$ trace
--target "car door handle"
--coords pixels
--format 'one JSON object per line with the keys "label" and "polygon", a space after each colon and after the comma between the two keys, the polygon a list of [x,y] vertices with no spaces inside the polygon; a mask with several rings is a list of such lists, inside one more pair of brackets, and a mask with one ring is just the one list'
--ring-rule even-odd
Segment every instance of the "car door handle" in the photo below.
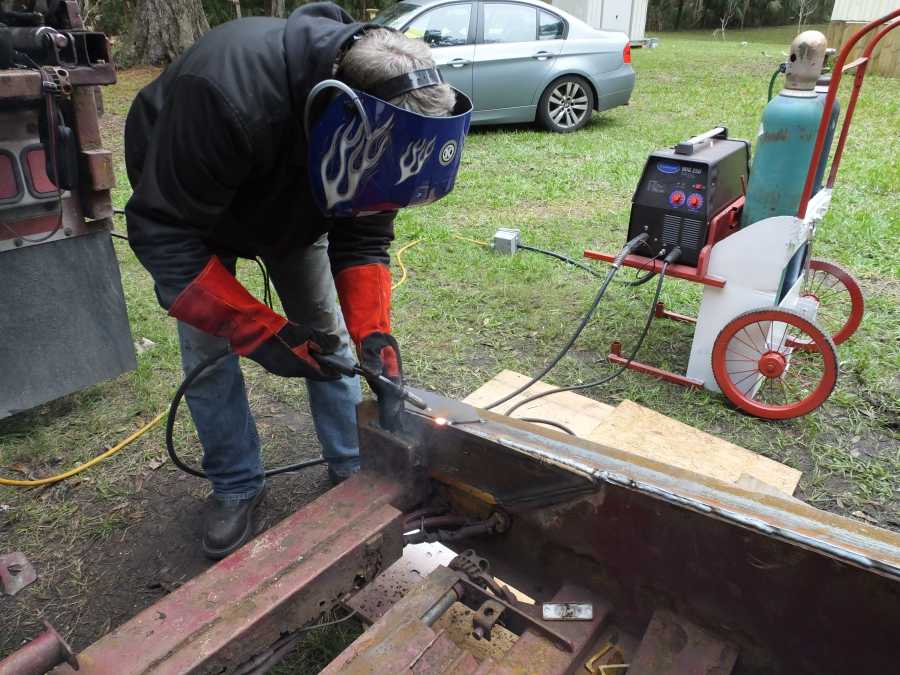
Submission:
{"label": "car door handle", "polygon": [[466,59],[461,58],[457,58],[450,61],[446,64],[454,68],[460,68],[470,63],[470,61]]}
{"label": "car door handle", "polygon": [[540,51],[533,55],[533,58],[540,60],[546,60],[552,57],[552,53],[545,51]]}

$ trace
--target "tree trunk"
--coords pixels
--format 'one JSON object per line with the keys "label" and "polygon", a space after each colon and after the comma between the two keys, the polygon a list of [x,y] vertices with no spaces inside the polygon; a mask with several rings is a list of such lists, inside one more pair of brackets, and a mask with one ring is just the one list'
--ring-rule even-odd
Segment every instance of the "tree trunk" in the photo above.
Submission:
{"label": "tree trunk", "polygon": [[195,42],[210,27],[203,10],[201,0],[137,0],[133,13],[131,27],[126,37],[120,60],[125,65],[140,63],[144,64],[163,65],[170,63]]}
{"label": "tree trunk", "polygon": [[681,22],[682,14],[683,10],[684,0],[679,0],[675,21],[674,30],[679,30]]}
{"label": "tree trunk", "polygon": [[266,14],[275,17],[285,17],[285,0],[266,0],[265,4]]}

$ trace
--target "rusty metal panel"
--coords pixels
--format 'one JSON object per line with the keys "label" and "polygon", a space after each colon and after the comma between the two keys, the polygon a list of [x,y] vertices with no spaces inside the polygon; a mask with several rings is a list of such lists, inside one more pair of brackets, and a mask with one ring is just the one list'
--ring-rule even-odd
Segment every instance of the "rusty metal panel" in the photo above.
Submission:
{"label": "rusty metal panel", "polygon": [[111,151],[100,149],[94,149],[92,150],[83,150],[81,153],[83,166],[86,168],[90,180],[90,184],[94,190],[109,190],[115,187],[115,177]]}
{"label": "rusty metal panel", "polygon": [[[492,572],[534,598],[543,599],[561,583],[578,583],[609,598],[625,630],[640,635],[657,609],[671,608],[697,625],[714,627],[741,650],[741,673],[789,672],[795,675],[841,671],[890,672],[896,665],[897,651],[891,630],[900,623],[900,535],[777,496],[760,494],[587,441],[548,434],[511,419],[483,412],[484,424],[436,427],[431,420],[412,415],[407,421],[407,442],[419,446],[422,466],[442,487],[439,491],[463,509],[502,509],[511,515],[511,527],[500,537],[453,542],[454,549],[473,547],[492,561]],[[361,424],[375,417],[375,409],[360,411]],[[378,451],[390,452],[381,438]]]}
{"label": "rusty metal panel", "polygon": [[[226,671],[274,643],[282,633],[294,630],[332,607],[357,585],[367,582],[401,555],[403,515],[389,504],[400,490],[394,482],[358,474],[289,517],[80,653],[81,675],[183,674]],[[66,666],[54,672],[72,674]]]}
{"label": "rusty metal panel", "polygon": [[41,80],[41,74],[35,71],[0,70],[0,99],[38,99],[42,97]]}
{"label": "rusty metal panel", "polygon": [[727,675],[733,671],[739,651],[732,645],[668,611],[659,611],[654,614],[628,670],[629,675],[691,675],[695,673],[706,675]]}

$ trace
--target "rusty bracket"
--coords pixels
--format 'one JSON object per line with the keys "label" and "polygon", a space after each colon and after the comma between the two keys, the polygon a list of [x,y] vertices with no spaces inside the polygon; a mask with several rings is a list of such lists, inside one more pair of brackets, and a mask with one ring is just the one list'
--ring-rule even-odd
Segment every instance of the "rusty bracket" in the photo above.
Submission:
{"label": "rusty bracket", "polygon": [[484,639],[490,641],[492,636],[492,628],[499,620],[506,609],[498,600],[490,599],[483,602],[473,616],[473,636],[477,639]]}
{"label": "rusty bracket", "polygon": [[[518,635],[522,635],[527,630],[531,630],[544,637],[568,653],[573,653],[574,645],[567,637],[547,626],[541,621],[524,612],[510,603],[495,597],[463,576],[455,587],[459,592],[461,601],[472,609],[479,610],[487,606],[489,601],[493,603],[490,607],[493,611],[498,612],[497,621],[502,616],[502,625]],[[478,605],[471,604],[474,600]]]}
{"label": "rusty bracket", "polygon": [[35,581],[37,577],[35,570],[22,552],[15,552],[0,556],[0,583],[4,593],[10,596],[14,596],[25,587]]}
{"label": "rusty bracket", "polygon": [[506,587],[500,584],[489,574],[490,564],[488,560],[477,555],[473,549],[468,549],[455,557],[449,564],[449,568],[464,573],[473,582],[483,588],[488,588],[496,596],[503,599],[512,604],[517,602],[515,595]]}

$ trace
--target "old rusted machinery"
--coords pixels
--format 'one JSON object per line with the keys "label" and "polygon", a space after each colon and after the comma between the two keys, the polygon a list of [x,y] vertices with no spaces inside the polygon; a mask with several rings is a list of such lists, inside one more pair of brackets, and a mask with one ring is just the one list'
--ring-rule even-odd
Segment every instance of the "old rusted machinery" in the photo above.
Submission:
{"label": "old rusted machinery", "polygon": [[[374,402],[361,405],[359,419],[363,471],[319,498],[78,654],[80,673],[119,675],[175,673],[264,673],[295,645],[302,627],[342,603],[372,625],[325,669],[326,673],[570,673],[583,671],[637,675],[707,673],[748,675],[894,672],[900,652],[894,636],[900,617],[900,535],[817,510],[787,496],[765,495],[429,395],[430,413],[409,409],[399,433],[381,430]],[[397,592],[396,576],[406,542],[439,539],[460,555]],[[468,623],[464,639],[447,628],[445,616],[450,613]],[[474,643],[495,647],[488,655],[471,647]],[[74,672],[65,664],[53,672]],[[374,603],[370,592],[383,589]]]}
{"label": "old rusted machinery", "polygon": [[116,82],[105,35],[84,29],[76,0],[1,0],[0,5],[0,286],[4,297],[0,317],[0,419],[132,369],[135,359],[118,266],[110,237],[113,213],[110,192],[115,183],[111,153],[102,148],[98,118],[99,86]]}

